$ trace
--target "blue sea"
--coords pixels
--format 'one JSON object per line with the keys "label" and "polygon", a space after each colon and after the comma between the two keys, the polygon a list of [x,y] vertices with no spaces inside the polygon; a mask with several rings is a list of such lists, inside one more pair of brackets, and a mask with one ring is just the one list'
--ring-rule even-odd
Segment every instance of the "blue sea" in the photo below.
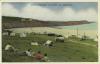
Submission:
{"label": "blue sea", "polygon": [[75,30],[75,29],[82,30],[98,30],[98,23],[92,23],[88,24],[78,25],[71,26],[67,26],[59,27],[63,29]]}
{"label": "blue sea", "polygon": [[76,36],[77,32],[77,28],[78,30],[78,34],[80,34],[80,36],[84,35],[84,33],[88,36],[94,39],[97,37],[98,25],[98,23],[92,23],[88,24],[79,25],[69,26],[61,26],[57,27],[62,29],[59,29],[47,27],[38,27],[24,28],[15,28],[11,29],[13,30],[13,32],[17,33],[21,33],[25,32],[28,33],[35,32],[40,33],[49,32],[53,33],[51,32],[55,33],[60,34],[67,36],[68,36],[68,32],[69,34],[70,35],[75,34]]}

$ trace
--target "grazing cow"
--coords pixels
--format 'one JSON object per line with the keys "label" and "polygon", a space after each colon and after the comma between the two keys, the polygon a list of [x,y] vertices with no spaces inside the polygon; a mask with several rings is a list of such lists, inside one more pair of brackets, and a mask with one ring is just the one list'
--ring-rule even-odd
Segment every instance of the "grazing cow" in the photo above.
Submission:
{"label": "grazing cow", "polygon": [[2,29],[3,35],[7,35],[10,36],[10,34],[14,31],[10,30],[3,29],[3,31]]}
{"label": "grazing cow", "polygon": [[12,45],[8,44],[5,46],[5,49],[6,51],[10,49],[11,47],[12,49]]}
{"label": "grazing cow", "polygon": [[55,36],[55,34],[53,33],[48,33],[48,36]]}
{"label": "grazing cow", "polygon": [[81,41],[89,39],[89,37],[84,35],[83,37],[82,35]]}
{"label": "grazing cow", "polygon": [[31,57],[32,55],[32,50],[31,49],[27,49],[29,50],[25,51],[26,55]]}
{"label": "grazing cow", "polygon": [[26,34],[24,33],[20,33],[20,37],[26,37]]}
{"label": "grazing cow", "polygon": [[43,44],[46,46],[53,46],[53,42],[51,40],[47,40],[46,43]]}
{"label": "grazing cow", "polygon": [[8,44],[5,46],[5,51],[10,51],[13,52],[18,50],[16,49],[12,46],[13,45]]}
{"label": "grazing cow", "polygon": [[64,37],[59,35],[59,36],[56,37],[55,40],[56,41],[64,42]]}
{"label": "grazing cow", "polygon": [[1,34],[3,35],[7,35],[8,37],[8,32],[4,32],[4,33]]}
{"label": "grazing cow", "polygon": [[31,45],[35,45],[38,46],[39,45],[38,42],[31,42]]}

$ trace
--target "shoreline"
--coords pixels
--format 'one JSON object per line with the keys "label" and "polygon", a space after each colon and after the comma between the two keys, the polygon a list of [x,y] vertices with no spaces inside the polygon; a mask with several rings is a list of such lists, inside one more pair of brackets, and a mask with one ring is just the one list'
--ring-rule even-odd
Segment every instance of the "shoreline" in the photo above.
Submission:
{"label": "shoreline", "polygon": [[97,37],[97,32],[99,31],[95,30],[80,30],[76,31],[78,30],[74,30],[62,29],[55,28],[45,27],[33,27],[29,28],[14,28],[9,30],[13,30],[13,32],[18,33],[24,33],[22,32],[27,33],[32,33],[30,32],[40,33],[45,33],[43,32],[51,33],[60,34],[66,37],[70,36],[71,35],[77,35],[77,33],[79,37],[83,36],[84,34],[90,37],[90,38],[94,38],[93,39]]}

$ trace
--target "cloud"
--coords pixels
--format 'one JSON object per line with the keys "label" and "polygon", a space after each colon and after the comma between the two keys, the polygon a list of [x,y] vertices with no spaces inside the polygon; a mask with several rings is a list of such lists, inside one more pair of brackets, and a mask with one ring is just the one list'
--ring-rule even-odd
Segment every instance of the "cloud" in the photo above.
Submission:
{"label": "cloud", "polygon": [[19,11],[10,4],[6,3],[7,4],[3,4],[2,7],[2,15],[7,16],[19,16]]}
{"label": "cloud", "polygon": [[96,10],[92,8],[84,9],[77,11],[71,8],[72,7],[67,7],[62,10],[63,11],[59,11],[51,10],[51,9],[39,6],[35,6],[30,4],[28,4],[20,10],[15,8],[14,6],[13,8],[13,5],[6,3],[7,4],[3,4],[2,9],[3,12],[2,12],[4,16],[15,16],[29,18],[37,19],[42,20],[58,21],[67,21],[71,20],[69,21],[74,20],[84,20],[93,21],[97,21],[97,14]]}
{"label": "cloud", "polygon": [[85,20],[84,19],[91,21],[97,21],[97,15],[96,10],[92,9],[94,8],[90,8],[86,10],[82,10],[77,13],[78,16],[76,17],[79,19]]}
{"label": "cloud", "polygon": [[21,10],[23,18],[24,17],[28,17],[42,20],[48,20],[52,19],[52,16],[54,16],[53,12],[51,10],[38,6],[33,6],[30,4],[29,4]]}

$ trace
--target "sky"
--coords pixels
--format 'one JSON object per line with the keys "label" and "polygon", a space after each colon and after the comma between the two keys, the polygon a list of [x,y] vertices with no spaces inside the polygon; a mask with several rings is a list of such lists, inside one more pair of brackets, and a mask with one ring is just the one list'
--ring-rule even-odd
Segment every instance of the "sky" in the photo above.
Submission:
{"label": "sky", "polygon": [[97,22],[97,16],[98,12],[97,9],[98,11],[97,7],[98,9],[97,5],[99,5],[95,2],[65,2],[59,3],[55,2],[57,3],[51,2],[52,3],[48,2],[50,3],[46,2],[41,3],[37,2],[33,3],[29,2],[12,2],[14,3],[8,2],[10,3],[6,2],[4,3],[2,3],[2,15],[5,16],[12,16],[16,17],[31,18],[40,20],[49,21],[75,21],[86,20],[94,22]]}

